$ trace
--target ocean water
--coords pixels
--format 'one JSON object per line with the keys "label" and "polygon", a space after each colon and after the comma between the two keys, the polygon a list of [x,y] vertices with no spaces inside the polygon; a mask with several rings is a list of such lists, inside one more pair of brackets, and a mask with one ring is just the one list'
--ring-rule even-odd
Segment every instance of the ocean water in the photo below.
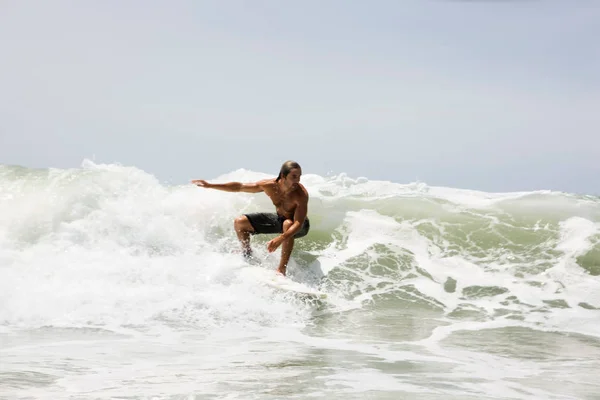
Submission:
{"label": "ocean water", "polygon": [[[376,181],[360,177],[304,175],[302,181],[310,193],[309,212],[312,229],[307,237],[297,240],[289,272],[290,278],[328,293],[327,300],[318,301],[271,289],[244,272],[249,267],[240,256],[231,221],[240,213],[274,209],[264,194],[226,193],[188,185],[166,186],[142,170],[116,165],[99,165],[86,160],[79,169],[39,170],[0,165],[0,399],[198,399],[600,399],[600,198],[555,192],[493,193]],[[270,255],[264,248],[270,236],[251,239],[262,268],[275,269],[280,251]],[[253,181],[270,175],[238,169],[213,181]]]}

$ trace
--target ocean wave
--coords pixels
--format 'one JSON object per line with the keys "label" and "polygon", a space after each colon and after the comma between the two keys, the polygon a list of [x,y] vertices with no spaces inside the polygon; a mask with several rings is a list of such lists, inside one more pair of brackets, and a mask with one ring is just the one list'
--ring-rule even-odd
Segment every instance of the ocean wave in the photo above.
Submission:
{"label": "ocean wave", "polygon": [[[297,240],[289,276],[320,288],[339,301],[329,307],[392,310],[398,307],[436,313],[450,321],[502,321],[551,329],[574,329],[582,333],[600,335],[590,316],[600,309],[600,199],[551,191],[493,193],[429,186],[422,182],[403,184],[340,175],[325,177],[307,173],[302,180],[310,194],[309,213],[312,229],[307,237]],[[217,192],[188,185],[163,186],[151,175],[134,167],[96,164],[86,160],[80,168],[65,170],[0,166],[0,267],[2,271],[0,322],[5,325],[33,326],[82,324],[123,326],[144,324],[217,325],[232,321],[264,324],[271,320],[303,319],[303,312],[284,302],[281,309],[266,308],[268,294],[238,280],[235,270],[243,266],[231,223],[240,213],[273,209],[265,195]],[[218,177],[214,181],[250,181],[265,178],[268,174],[240,169]],[[277,255],[269,255],[264,248],[268,237],[256,236],[253,245],[269,267],[275,266]],[[233,312],[230,304],[242,301],[247,306]],[[226,297],[235,288],[236,296]]]}

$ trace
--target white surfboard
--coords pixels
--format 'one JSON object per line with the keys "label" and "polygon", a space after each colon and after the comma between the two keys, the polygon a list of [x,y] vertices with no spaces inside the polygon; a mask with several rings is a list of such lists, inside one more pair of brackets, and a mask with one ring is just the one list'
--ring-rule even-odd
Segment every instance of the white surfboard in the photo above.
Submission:
{"label": "white surfboard", "polygon": [[243,267],[243,273],[271,287],[281,290],[320,299],[325,299],[328,295],[301,283],[293,281],[289,278],[276,273],[275,271],[259,267]]}

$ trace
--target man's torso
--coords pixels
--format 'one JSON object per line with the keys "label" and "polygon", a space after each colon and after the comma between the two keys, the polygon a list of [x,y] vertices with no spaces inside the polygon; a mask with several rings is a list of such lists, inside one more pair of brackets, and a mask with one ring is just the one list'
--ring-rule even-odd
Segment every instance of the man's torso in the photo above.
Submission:
{"label": "man's torso", "polygon": [[276,208],[278,214],[290,219],[293,219],[294,213],[299,202],[303,200],[306,196],[306,190],[300,183],[296,188],[291,191],[286,193],[282,193],[274,179],[264,183],[264,191],[271,200]]}

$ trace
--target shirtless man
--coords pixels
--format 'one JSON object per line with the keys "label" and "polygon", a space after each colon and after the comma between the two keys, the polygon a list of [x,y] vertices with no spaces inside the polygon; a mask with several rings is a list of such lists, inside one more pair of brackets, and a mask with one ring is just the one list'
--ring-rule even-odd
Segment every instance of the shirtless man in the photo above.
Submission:
{"label": "shirtless man", "polygon": [[269,234],[280,233],[280,235],[269,241],[267,245],[268,252],[273,252],[282,244],[282,251],[281,258],[277,272],[285,276],[287,266],[294,244],[295,239],[306,235],[311,227],[307,217],[308,203],[308,193],[304,186],[299,183],[302,172],[300,165],[293,161],[286,161],[282,166],[277,178],[266,179],[253,183],[232,182],[220,184],[209,183],[204,180],[194,180],[190,182],[200,187],[232,192],[238,192],[255,193],[264,192],[272,201],[276,209],[276,213],[256,213],[244,214],[234,219],[234,228],[241,243],[244,256],[251,257],[250,234]]}

